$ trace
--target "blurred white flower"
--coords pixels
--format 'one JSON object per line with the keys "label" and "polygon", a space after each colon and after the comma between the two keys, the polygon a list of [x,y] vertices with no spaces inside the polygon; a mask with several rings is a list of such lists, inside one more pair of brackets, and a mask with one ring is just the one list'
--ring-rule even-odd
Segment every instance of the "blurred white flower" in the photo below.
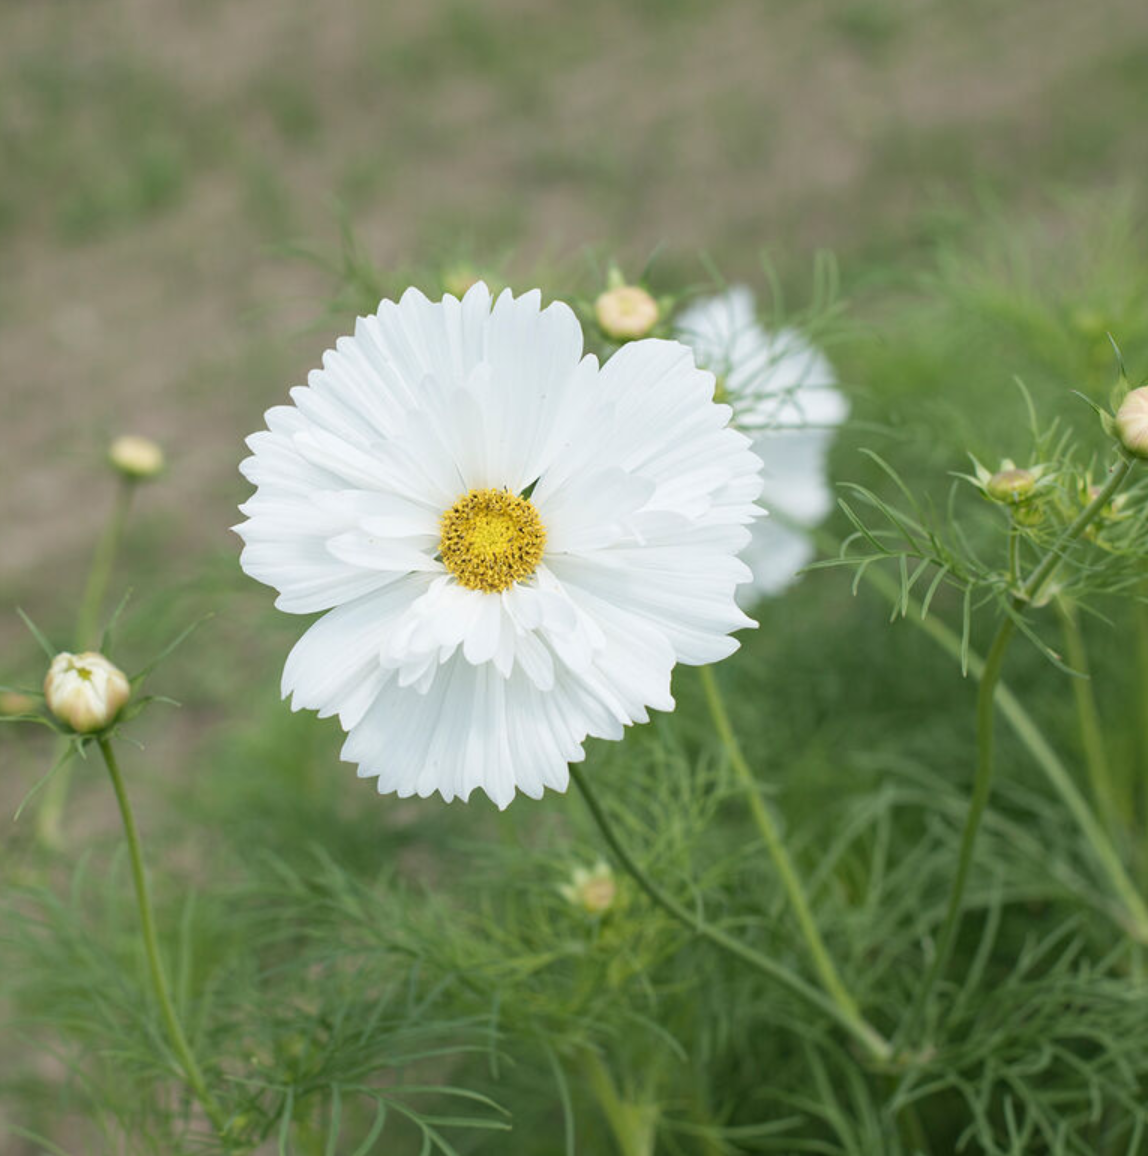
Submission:
{"label": "blurred white flower", "polygon": [[506,290],[495,303],[482,282],[463,297],[432,303],[414,289],[359,322],[292,396],[295,405],[272,408],[241,469],[258,490],[242,507],[243,569],[280,592],[276,605],[289,613],[329,612],[306,631],[287,659],[282,686],[294,706],[338,716],[349,734],[342,753],[384,792],[466,798],[478,786],[503,808],[519,789],[533,797],[568,785],[567,763],[581,759],[586,736],[619,739],[626,724],[647,721],[647,708],[673,709],[669,678],[675,662],[703,665],[737,649],[730,632],[753,623],[735,606],[735,587],[751,576],[736,554],[748,541],[761,465],[745,437],[726,427],[727,411],[711,403],[712,379],[679,343],[649,340],[626,345],[604,366],[582,352],[582,332],[573,312],[561,302],[542,309],[538,290],[515,298]]}
{"label": "blurred white flower", "polygon": [[101,654],[94,652],[73,653],[62,652],[53,659],[44,682],[44,693],[47,706],[54,716],[78,733],[89,733],[101,730],[109,725],[130,698],[130,684],[123,672]]}
{"label": "blurred white flower", "polygon": [[827,473],[827,456],[836,427],[848,416],[848,403],[836,386],[836,377],[829,361],[796,330],[785,328],[770,334],[758,323],[753,293],[739,285],[718,296],[699,300],[683,311],[676,323],[677,336],[693,348],[698,365],[713,371],[718,380],[717,399],[733,407],[735,425],[753,438],[754,448],[765,464],[761,503],[772,516],[755,523],[750,546],[742,554],[753,571],[754,583],[739,594],[739,602],[748,607],[763,596],[779,593],[795,581],[797,573],[816,553],[807,531],[826,517],[835,502]]}

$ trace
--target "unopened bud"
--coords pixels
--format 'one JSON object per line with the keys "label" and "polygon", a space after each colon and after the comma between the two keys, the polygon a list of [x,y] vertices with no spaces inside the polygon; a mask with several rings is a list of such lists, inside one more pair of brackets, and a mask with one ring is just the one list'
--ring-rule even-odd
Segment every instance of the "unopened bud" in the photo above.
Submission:
{"label": "unopened bud", "polygon": [[163,470],[165,463],[164,453],[157,443],[144,437],[133,435],[123,435],[115,439],[109,447],[108,456],[110,464],[124,477],[134,481],[150,479],[156,476]]}
{"label": "unopened bud", "polygon": [[1117,412],[1115,420],[1116,433],[1124,447],[1135,456],[1148,459],[1148,385],[1131,391],[1124,399]]}
{"label": "unopened bud", "polygon": [[985,491],[993,500],[1004,503],[1019,504],[1024,502],[1032,495],[1037,479],[1031,471],[1021,468],[1012,467],[1001,470],[991,476],[985,486]]}
{"label": "unopened bud", "polygon": [[613,905],[617,892],[617,885],[612,871],[606,862],[598,861],[591,870],[580,867],[573,871],[570,884],[561,887],[560,891],[569,902],[589,915],[601,915]]}
{"label": "unopened bud", "polygon": [[659,320],[659,310],[656,300],[640,286],[622,285],[603,292],[596,300],[595,313],[599,326],[608,337],[619,341],[639,339],[649,334]]}
{"label": "unopened bud", "polygon": [[131,690],[128,680],[121,670],[98,652],[75,654],[62,652],[53,659],[44,682],[44,693],[48,708],[56,718],[78,733],[87,734],[102,730],[110,724],[130,698]]}

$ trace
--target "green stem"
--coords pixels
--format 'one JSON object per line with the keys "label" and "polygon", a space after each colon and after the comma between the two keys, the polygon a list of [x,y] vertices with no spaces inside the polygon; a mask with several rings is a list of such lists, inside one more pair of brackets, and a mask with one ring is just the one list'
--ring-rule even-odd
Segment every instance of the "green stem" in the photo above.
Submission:
{"label": "green stem", "polygon": [[990,796],[993,775],[995,694],[1006,652],[1017,625],[1016,618],[1027,605],[1037,601],[1070,547],[1114,496],[1132,469],[1133,459],[1123,457],[1097,495],[1062,533],[1023,586],[1010,601],[1010,614],[1001,622],[987,655],[978,692],[976,720],[978,757],[972,796],[960,845],[957,868],[935,956],[920,987],[900,1036],[911,1037],[922,1015],[933,987],[947,965],[959,926],[963,899],[980,824]]}
{"label": "green stem", "polygon": [[79,651],[91,650],[97,643],[100,611],[104,601],[125,527],[136,484],[126,479],[120,481],[111,513],[94,551],[77,618],[75,643]]}
{"label": "green stem", "polygon": [[[1129,810],[1134,818],[1148,813],[1148,604],[1138,600],[1133,607],[1137,645],[1137,678],[1133,712],[1139,722],[1138,748],[1139,752],[1139,774],[1134,773],[1129,790]],[[1148,878],[1148,847],[1145,840],[1139,838],[1136,842],[1137,865],[1141,878]],[[1141,587],[1141,598],[1148,598],[1148,582]]]}
{"label": "green stem", "polygon": [[[96,646],[100,611],[104,601],[130,509],[135,483],[127,479],[120,479],[113,506],[93,552],[77,616],[73,643],[77,651],[87,651]],[[72,766],[66,763],[46,786],[36,817],[36,832],[41,844],[48,847],[58,847],[61,842],[61,822],[71,784]]]}
{"label": "green stem", "polygon": [[707,940],[737,959],[783,985],[803,1000],[830,1016],[858,1040],[875,1060],[886,1061],[891,1055],[888,1043],[863,1020],[846,1015],[840,1006],[786,967],[747,946],[739,940],[707,922],[673,898],[650,879],[621,842],[581,767],[573,763],[570,767],[571,777],[581,792],[589,810],[607,844],[620,864],[652,901],[698,936]]}
{"label": "green stem", "polygon": [[[1028,750],[1083,832],[1097,860],[1124,906],[1121,922],[1132,936],[1141,942],[1148,943],[1148,911],[1102,824],[1096,818],[1069,771],[1020,701],[1007,685],[1000,681],[996,691],[996,705],[1018,739]],[[958,662],[962,656],[962,643],[959,635],[934,616],[922,617],[920,604],[910,598],[908,619]],[[864,571],[864,579],[892,605],[901,605],[901,592],[896,582],[873,566]],[[978,681],[984,677],[984,659],[974,651],[968,652],[968,670]],[[822,546],[827,550],[837,546],[827,541]]]}
{"label": "green stem", "polygon": [[731,765],[741,784],[754,821],[779,874],[822,985],[844,1017],[857,1024],[860,1032],[876,1042],[878,1052],[888,1053],[888,1045],[864,1019],[851,993],[840,978],[814,920],[803,886],[772,815],[762,797],[759,787],[737,740],[712,667],[704,666],[700,671],[706,698],[712,719]]}
{"label": "green stem", "polygon": [[1118,466],[1114,468],[1105,484],[1084,509],[1064,531],[1033,572],[1018,598],[1018,602],[1032,602],[1039,598],[1047,582],[1063,559],[1065,552],[1083,533],[1092,522],[1111,501],[1126,479],[1134,466],[1134,459],[1122,457]]}
{"label": "green stem", "polygon": [[1020,578],[1019,549],[1020,533],[1014,518],[1010,525],[1008,541],[1008,560],[1009,588],[1014,591],[1019,588]]}
{"label": "green stem", "polygon": [[1094,694],[1086,647],[1076,611],[1065,599],[1057,598],[1056,604],[1064,630],[1065,650],[1068,663],[1079,677],[1071,678],[1087,772],[1095,801],[1109,831],[1115,833],[1120,830],[1119,811],[1098,708]]}
{"label": "green stem", "polygon": [[993,717],[995,693],[1007,649],[1017,626],[1011,616],[1001,623],[986,658],[977,698],[977,739],[978,755],[972,795],[961,840],[956,873],[952,885],[947,908],[935,955],[917,994],[901,1035],[905,1038],[912,1038],[933,987],[947,965],[959,925],[963,898],[981,820],[990,796],[993,771],[994,737]]}
{"label": "green stem", "polygon": [[657,1105],[652,1103],[638,1103],[622,1099],[605,1065],[597,1053],[588,1050],[582,1061],[589,1085],[614,1135],[621,1156],[653,1156],[655,1149],[658,1113]]}
{"label": "green stem", "polygon": [[168,1036],[188,1083],[217,1132],[222,1136],[226,1130],[226,1122],[207,1087],[204,1077],[185,1036],[174,1006],[162,961],[138,832],[133,812],[110,740],[101,736],[98,743],[109,773],[120,809],[129,855],[137,899],[142,934],[152,986],[159,1005]]}

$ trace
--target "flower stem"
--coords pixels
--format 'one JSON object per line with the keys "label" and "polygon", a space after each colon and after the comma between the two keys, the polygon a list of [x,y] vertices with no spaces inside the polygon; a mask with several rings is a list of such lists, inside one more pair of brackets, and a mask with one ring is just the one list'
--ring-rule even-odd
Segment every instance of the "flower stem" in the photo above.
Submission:
{"label": "flower stem", "polygon": [[138,905],[142,935],[153,989],[159,1005],[169,1039],[188,1083],[216,1131],[222,1136],[226,1130],[226,1123],[206,1084],[205,1080],[180,1024],[171,996],[161,957],[140,842],[133,812],[110,740],[106,736],[99,739],[98,743],[109,773],[120,809],[128,849]]}
{"label": "flower stem", "polygon": [[1113,497],[1132,470],[1133,459],[1123,457],[1097,495],[1062,533],[1019,591],[1010,599],[1009,614],[1000,624],[986,657],[977,698],[976,724],[978,757],[972,795],[959,850],[957,867],[935,956],[921,985],[899,1037],[908,1038],[914,1033],[935,983],[946,968],[959,926],[963,899],[980,824],[991,793],[994,749],[994,701],[1005,655],[1017,626],[1016,616],[1039,597],[1069,548]]}
{"label": "flower stem", "polygon": [[105,598],[130,508],[136,484],[127,480],[120,480],[112,510],[94,551],[77,618],[75,644],[80,651],[91,649],[97,644],[100,611]]}
{"label": "flower stem", "polygon": [[837,972],[814,919],[803,886],[786,848],[773,816],[764,801],[752,771],[744,756],[728,715],[713,668],[703,665],[700,672],[710,714],[731,765],[740,781],[754,821],[779,874],[822,985],[845,1017],[858,1024],[865,1034],[878,1035],[864,1020],[854,999]]}
{"label": "flower stem", "polygon": [[656,1103],[636,1103],[621,1098],[604,1063],[597,1053],[588,1050],[583,1057],[582,1063],[589,1085],[612,1131],[621,1156],[653,1156],[656,1140],[658,1112]]}
{"label": "flower stem", "polygon": [[1064,628],[1065,650],[1068,663],[1079,676],[1071,679],[1077,712],[1081,740],[1085,756],[1085,762],[1096,805],[1110,832],[1119,832],[1119,809],[1115,794],[1115,787],[1107,754],[1099,712],[1093,688],[1086,647],[1076,611],[1065,599],[1057,598],[1056,603]]}
{"label": "flower stem", "polygon": [[977,741],[978,757],[972,795],[961,840],[956,873],[951,887],[948,905],[936,952],[918,992],[901,1035],[909,1039],[914,1033],[933,987],[947,965],[960,921],[963,898],[981,820],[991,793],[994,746],[994,698],[1006,651],[1016,628],[1013,618],[1006,618],[1000,625],[986,658],[977,698]]}
{"label": "flower stem", "polygon": [[[1099,822],[1073,780],[1072,775],[1021,702],[1005,683],[997,682],[996,705],[1018,739],[1028,750],[1083,832],[1097,860],[1123,905],[1120,921],[1134,938],[1148,944],[1148,911],[1103,825]],[[960,637],[934,615],[922,617],[920,603],[909,599],[907,618],[955,659],[961,660],[962,644]],[[900,586],[876,568],[868,567],[863,578],[893,605],[901,605]],[[971,649],[968,654],[968,669],[978,681],[984,676],[984,659]],[[827,540],[823,544],[823,549],[837,548]]]}
{"label": "flower stem", "polygon": [[847,1015],[842,1007],[783,965],[756,951],[688,909],[660,888],[637,863],[623,845],[581,767],[572,763],[570,772],[607,844],[620,864],[654,903],[692,931],[763,974],[782,984],[806,1002],[815,1006],[835,1020],[860,1042],[873,1059],[882,1062],[887,1061],[891,1054],[887,1041],[860,1017]]}
{"label": "flower stem", "polygon": [[[77,617],[73,642],[77,651],[85,651],[96,647],[100,609],[104,601],[127,519],[135,486],[134,482],[124,479],[119,482],[113,506],[93,553]],[[72,766],[66,763],[53,777],[46,787],[36,818],[37,837],[44,846],[55,847],[61,843],[61,822],[70,789]]]}

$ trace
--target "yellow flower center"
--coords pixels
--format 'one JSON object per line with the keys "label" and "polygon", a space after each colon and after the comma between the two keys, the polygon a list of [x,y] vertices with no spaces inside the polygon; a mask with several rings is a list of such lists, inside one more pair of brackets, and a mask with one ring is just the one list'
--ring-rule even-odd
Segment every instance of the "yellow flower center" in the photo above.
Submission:
{"label": "yellow flower center", "polygon": [[441,520],[440,554],[445,565],[464,587],[490,593],[498,592],[533,574],[542,559],[547,534],[536,509],[528,499],[499,489],[470,490],[444,513]]}

